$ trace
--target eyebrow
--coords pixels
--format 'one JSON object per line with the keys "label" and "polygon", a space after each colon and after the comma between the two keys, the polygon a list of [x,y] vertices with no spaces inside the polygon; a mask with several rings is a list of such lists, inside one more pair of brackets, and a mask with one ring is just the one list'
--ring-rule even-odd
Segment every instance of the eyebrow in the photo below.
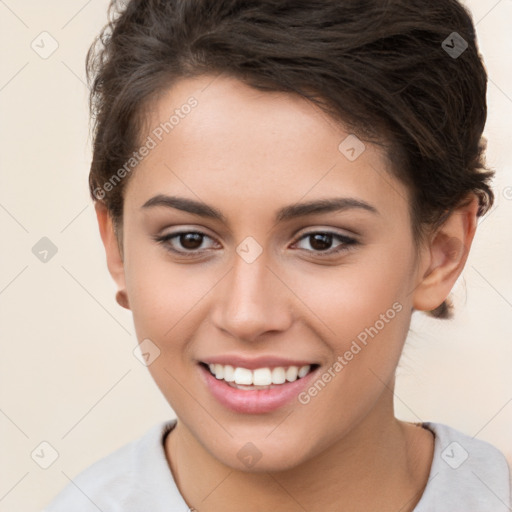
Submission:
{"label": "eyebrow", "polygon": [[[379,215],[378,210],[373,206],[361,200],[354,198],[333,198],[316,200],[308,202],[290,205],[282,208],[276,213],[275,222],[281,222],[309,215],[336,212],[340,212],[352,209],[358,209],[370,212]],[[149,208],[158,206],[162,206],[176,209],[207,218],[213,219],[228,224],[226,217],[217,209],[204,203],[190,199],[181,197],[164,195],[160,194],[153,197],[144,203],[143,208]]]}

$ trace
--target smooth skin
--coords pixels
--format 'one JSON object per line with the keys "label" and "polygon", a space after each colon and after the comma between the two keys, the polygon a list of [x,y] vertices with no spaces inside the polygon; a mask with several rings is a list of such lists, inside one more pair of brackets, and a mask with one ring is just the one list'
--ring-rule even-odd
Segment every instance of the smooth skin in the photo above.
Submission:
{"label": "smooth skin", "polygon": [[[233,78],[220,75],[181,80],[153,102],[141,141],[193,95],[199,102],[138,165],[125,188],[123,225],[117,237],[106,208],[98,201],[96,211],[110,272],[133,315],[138,341],[149,338],[162,352],[148,369],[179,419],[176,427],[166,439],[165,450],[173,476],[188,505],[201,512],[305,511],[412,511],[427,484],[433,455],[434,435],[419,426],[396,420],[393,408],[394,377],[414,310],[434,310],[448,295],[464,267],[477,225],[477,197],[455,211],[417,252],[412,239],[408,189],[392,175],[383,148],[371,145],[353,162],[337,149],[349,133],[304,98],[285,93],[258,91]],[[397,301],[403,308],[306,406],[295,400],[272,412],[263,414],[237,414],[215,401],[200,376],[198,362],[219,354],[270,355],[309,360],[320,364],[322,375],[364,329],[371,326]],[[283,207],[315,200],[348,197],[370,204],[378,213],[359,208],[309,215],[276,222],[275,213]],[[144,207],[145,202],[158,195],[176,196],[206,203],[223,214],[225,222],[161,205]],[[248,264],[235,250],[249,236],[263,249],[260,257]],[[246,467],[236,455],[248,441],[258,448],[262,458],[251,468]],[[205,234],[195,238],[174,237],[163,243],[154,238],[185,231]],[[333,232],[322,247],[310,233]],[[335,235],[348,237],[358,242],[349,246]],[[340,248],[340,253],[321,256]]]}

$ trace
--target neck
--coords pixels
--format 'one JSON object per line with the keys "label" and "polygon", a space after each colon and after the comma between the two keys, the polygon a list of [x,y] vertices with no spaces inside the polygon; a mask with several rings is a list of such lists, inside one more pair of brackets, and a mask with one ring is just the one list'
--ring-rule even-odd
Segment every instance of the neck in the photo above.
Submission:
{"label": "neck", "polygon": [[399,421],[393,415],[391,402],[391,414],[370,414],[345,436],[320,454],[289,470],[274,472],[243,472],[224,465],[208,453],[180,421],[166,439],[166,453],[169,464],[180,492],[190,507],[201,512],[219,511],[234,512],[242,508],[248,512],[267,510],[303,511],[348,510],[355,512],[371,510],[411,512],[421,497],[429,476],[433,453],[433,434],[421,427]]}

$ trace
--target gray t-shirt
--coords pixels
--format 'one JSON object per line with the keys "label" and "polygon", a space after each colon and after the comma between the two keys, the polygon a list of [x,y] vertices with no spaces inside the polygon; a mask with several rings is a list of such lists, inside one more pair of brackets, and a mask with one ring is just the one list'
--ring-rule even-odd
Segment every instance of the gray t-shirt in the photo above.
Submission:
{"label": "gray t-shirt", "polygon": [[[189,508],[178,490],[167,462],[164,449],[164,437],[176,425],[176,420],[158,423],[141,437],[101,459],[77,475],[42,512],[189,512]],[[427,487],[413,512],[510,512],[512,508],[510,473],[505,457],[499,450],[484,441],[472,438],[448,426],[436,423],[425,423],[421,425],[435,433],[434,455]]]}

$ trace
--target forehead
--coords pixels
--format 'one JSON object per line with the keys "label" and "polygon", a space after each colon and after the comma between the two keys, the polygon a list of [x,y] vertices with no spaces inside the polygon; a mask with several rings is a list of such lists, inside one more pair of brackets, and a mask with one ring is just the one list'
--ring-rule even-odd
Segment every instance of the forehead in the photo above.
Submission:
{"label": "forehead", "polygon": [[250,207],[251,214],[260,213],[264,215],[287,204],[327,197],[355,197],[374,204],[388,215],[403,216],[408,210],[408,194],[405,186],[390,174],[389,164],[381,148],[361,141],[313,104],[300,96],[281,92],[258,91],[233,78],[205,76],[192,79],[182,79],[158,98],[151,106],[141,141],[152,140],[150,152],[138,165],[125,195],[141,205],[153,194],[181,195],[203,200],[229,212],[230,207]]}

